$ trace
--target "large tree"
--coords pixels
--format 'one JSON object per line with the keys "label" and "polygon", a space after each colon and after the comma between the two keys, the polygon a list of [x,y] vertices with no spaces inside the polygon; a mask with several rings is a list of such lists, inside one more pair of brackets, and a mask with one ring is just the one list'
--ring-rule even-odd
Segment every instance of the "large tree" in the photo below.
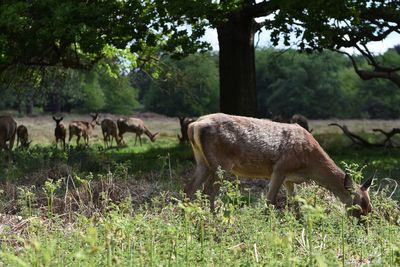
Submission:
{"label": "large tree", "polygon": [[[43,65],[52,65],[60,63],[67,67],[86,67],[91,65],[104,55],[107,45],[124,49],[128,43],[132,52],[149,51],[149,47],[158,47],[179,54],[189,53],[205,47],[199,39],[203,34],[206,26],[217,28],[220,50],[220,108],[222,112],[257,116],[254,53],[254,36],[257,31],[264,28],[272,30],[272,40],[276,45],[281,41],[290,46],[292,36],[300,50],[308,51],[319,50],[326,48],[339,51],[343,47],[355,47],[365,56],[372,69],[362,71],[353,60],[355,69],[361,78],[368,79],[377,77],[389,79],[400,86],[399,69],[394,66],[382,66],[368,50],[365,45],[370,41],[378,41],[386,38],[391,32],[400,32],[400,8],[397,0],[312,0],[308,1],[286,0],[270,0],[266,1],[246,0],[179,0],[73,1],[69,0],[23,1],[5,0],[0,3],[0,71],[10,65],[17,63]],[[256,22],[255,18],[265,17],[262,22]]]}
{"label": "large tree", "polygon": [[[361,0],[312,0],[308,1],[282,0],[257,1],[252,0],[223,0],[219,1],[213,1],[217,7],[214,6],[213,12],[206,11],[203,15],[207,17],[211,25],[217,29],[220,52],[220,82],[221,110],[233,114],[257,115],[254,57],[254,34],[262,29],[272,30],[271,39],[275,45],[281,42],[288,46],[295,44],[300,50],[308,52],[328,49],[344,53],[350,57],[356,72],[362,79],[383,78],[390,80],[400,87],[400,66],[383,66],[367,48],[367,43],[371,41],[379,41],[385,39],[390,33],[400,33],[400,5],[398,0],[373,0],[369,1]],[[371,67],[367,69],[361,69],[350,53],[342,52],[341,48],[356,48],[365,58]],[[260,22],[256,22],[256,18],[265,17]],[[191,3],[187,7],[198,1],[186,1]],[[199,6],[197,10],[203,10]]]}

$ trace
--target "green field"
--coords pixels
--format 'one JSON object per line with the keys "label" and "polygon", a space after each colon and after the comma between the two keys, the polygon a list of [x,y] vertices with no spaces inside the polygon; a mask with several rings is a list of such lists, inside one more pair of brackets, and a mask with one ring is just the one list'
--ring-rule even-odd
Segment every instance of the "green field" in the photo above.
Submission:
{"label": "green field", "polygon": [[[209,211],[207,200],[199,193],[197,200],[190,202],[184,199],[182,192],[183,184],[190,178],[194,166],[191,149],[187,144],[180,145],[176,137],[179,132],[179,120],[151,114],[142,118],[152,131],[161,133],[154,144],[143,136],[143,147],[133,146],[135,136],[126,134],[127,146],[104,150],[99,126],[95,131],[89,148],[75,146],[75,138],[65,151],[54,147],[53,138],[54,123],[49,116],[30,118],[16,118],[17,122],[27,125],[34,143],[29,150],[15,149],[11,163],[2,155],[0,174],[1,183],[0,192],[0,266],[215,266],[263,265],[270,266],[400,266],[400,189],[395,190],[395,181],[400,181],[400,148],[368,149],[355,147],[335,128],[327,127],[328,121],[312,121],[311,126],[317,139],[340,166],[348,165],[360,178],[375,174],[376,180],[371,189],[373,211],[364,225],[346,215],[343,205],[327,191],[313,184],[299,186],[296,203],[287,202],[283,190],[279,197],[279,209],[268,205],[264,197],[265,185],[262,181],[241,183],[232,177],[223,183],[215,215]],[[375,127],[390,130],[397,122],[379,121],[345,121],[347,125],[370,140],[380,140],[381,136],[372,134],[370,130]],[[75,118],[89,119],[83,116],[66,118],[66,123]]]}

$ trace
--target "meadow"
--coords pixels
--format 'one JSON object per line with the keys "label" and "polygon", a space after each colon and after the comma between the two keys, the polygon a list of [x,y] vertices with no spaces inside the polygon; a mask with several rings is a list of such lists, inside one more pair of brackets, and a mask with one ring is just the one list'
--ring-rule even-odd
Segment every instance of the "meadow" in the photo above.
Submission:
{"label": "meadow", "polygon": [[[190,145],[179,143],[176,136],[180,132],[178,119],[154,114],[139,114],[152,132],[159,132],[159,138],[153,143],[143,136],[143,146],[134,146],[134,134],[125,134],[127,146],[104,149],[100,127],[96,126],[89,148],[75,146],[75,137],[66,151],[56,148],[53,139],[55,122],[49,116],[17,117],[16,121],[27,126],[33,141],[29,150],[15,149],[12,162],[7,162],[2,154],[0,174],[0,266],[237,266],[400,266],[400,190],[395,187],[400,180],[400,148],[357,148],[335,127],[326,126],[332,121],[310,121],[314,136],[340,166],[349,170],[358,183],[373,174],[376,178],[371,193],[373,211],[364,224],[346,215],[345,207],[326,190],[314,184],[299,185],[295,203],[287,201],[284,190],[280,193],[277,207],[269,206],[264,197],[267,184],[264,180],[242,181],[223,173],[218,174],[222,184],[215,214],[210,212],[208,200],[199,193],[194,201],[185,200],[182,190],[184,184],[191,176],[194,166]],[[371,132],[373,128],[391,129],[398,126],[400,121],[336,120],[371,141],[379,141],[384,137]],[[89,116],[65,116],[65,123],[75,119],[89,120]],[[111,114],[102,114],[102,118],[118,118]],[[400,137],[394,137],[394,145],[400,145]]]}

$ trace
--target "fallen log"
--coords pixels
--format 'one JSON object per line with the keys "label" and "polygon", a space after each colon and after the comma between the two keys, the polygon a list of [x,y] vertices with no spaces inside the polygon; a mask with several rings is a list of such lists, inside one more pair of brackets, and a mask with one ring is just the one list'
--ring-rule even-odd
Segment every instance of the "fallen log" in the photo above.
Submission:
{"label": "fallen log", "polygon": [[391,143],[390,139],[397,133],[400,133],[400,129],[395,128],[390,132],[386,132],[381,129],[375,129],[372,131],[379,132],[385,134],[386,138],[383,142],[379,143],[372,143],[358,135],[352,132],[348,129],[346,125],[341,125],[337,123],[330,123],[329,126],[336,126],[340,128],[343,132],[343,134],[347,136],[353,143],[353,144],[365,147],[387,147],[389,142]]}
{"label": "fallen log", "polygon": [[393,144],[391,140],[391,138],[395,135],[400,133],[400,129],[398,128],[394,128],[389,132],[387,132],[381,129],[376,128],[372,130],[375,132],[379,132],[383,134],[386,138],[383,142],[384,145],[385,143],[385,146],[393,146]]}

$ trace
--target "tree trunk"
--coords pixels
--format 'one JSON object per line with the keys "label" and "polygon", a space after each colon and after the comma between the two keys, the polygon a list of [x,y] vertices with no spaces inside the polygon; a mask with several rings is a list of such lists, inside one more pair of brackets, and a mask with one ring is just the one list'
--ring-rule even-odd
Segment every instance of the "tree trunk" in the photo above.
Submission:
{"label": "tree trunk", "polygon": [[22,99],[21,101],[18,97],[17,106],[18,114],[21,116],[23,114],[22,107]]}
{"label": "tree trunk", "polygon": [[25,101],[26,113],[29,117],[30,116],[33,114],[33,101],[32,99],[28,99]]}
{"label": "tree trunk", "polygon": [[256,90],[255,67],[254,30],[255,26],[255,22],[253,18],[244,16],[241,11],[233,14],[229,17],[228,21],[217,28],[219,44],[219,62],[220,84],[220,108],[221,112],[232,114],[250,116],[256,117],[258,115]]}

